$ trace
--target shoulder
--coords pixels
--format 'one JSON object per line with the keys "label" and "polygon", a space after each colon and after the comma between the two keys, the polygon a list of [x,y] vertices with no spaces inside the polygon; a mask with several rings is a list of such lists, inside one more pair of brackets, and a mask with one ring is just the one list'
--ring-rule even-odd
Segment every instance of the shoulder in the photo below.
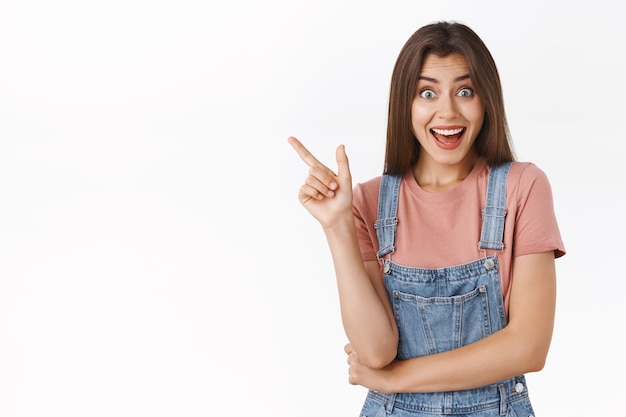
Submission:
{"label": "shoulder", "polygon": [[531,191],[536,192],[551,192],[550,183],[546,174],[542,169],[532,162],[513,162],[509,174],[508,184],[511,188],[519,193],[526,194]]}
{"label": "shoulder", "polygon": [[373,201],[377,202],[378,198],[379,190],[382,176],[378,176],[376,177],[364,182],[358,183],[354,186],[354,198],[356,204],[357,201],[362,202]]}
{"label": "shoulder", "polygon": [[527,179],[529,178],[546,177],[544,171],[535,164],[531,162],[513,162],[510,170],[510,174],[517,177]]}
{"label": "shoulder", "polygon": [[373,224],[377,217],[378,209],[378,198],[380,185],[382,176],[379,176],[365,182],[358,183],[354,186],[353,193],[353,213],[357,221],[360,221],[367,225]]}

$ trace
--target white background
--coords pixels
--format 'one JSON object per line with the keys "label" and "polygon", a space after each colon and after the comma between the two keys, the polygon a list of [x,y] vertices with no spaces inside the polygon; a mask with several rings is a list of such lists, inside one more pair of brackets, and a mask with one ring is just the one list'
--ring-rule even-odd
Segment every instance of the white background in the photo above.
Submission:
{"label": "white background", "polygon": [[0,416],[357,416],[366,390],[348,384],[333,269],[321,229],[295,199],[307,169],[285,141],[290,134],[299,137],[318,157],[333,166],[335,146],[345,143],[356,183],[382,173],[388,88],[393,64],[406,39],[423,24],[451,18],[470,25],[484,40],[498,64],[518,159],[537,163],[551,178],[558,218],[568,254],[558,261],[559,293],[556,329],[546,369],[528,376],[537,416],[597,416],[617,413],[622,396],[624,312],[623,308],[624,164],[624,4],[617,1],[327,1],[226,1],[216,4],[198,0],[21,1],[0,0]]}

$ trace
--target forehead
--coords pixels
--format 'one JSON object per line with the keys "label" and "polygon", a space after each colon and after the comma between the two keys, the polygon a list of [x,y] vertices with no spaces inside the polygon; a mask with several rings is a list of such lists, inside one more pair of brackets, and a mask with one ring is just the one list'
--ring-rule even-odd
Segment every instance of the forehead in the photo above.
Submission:
{"label": "forehead", "polygon": [[465,59],[462,55],[454,53],[443,57],[432,53],[426,55],[423,61],[420,73],[421,76],[427,76],[431,78],[441,78],[442,76],[449,75],[455,76],[468,74],[469,70]]}

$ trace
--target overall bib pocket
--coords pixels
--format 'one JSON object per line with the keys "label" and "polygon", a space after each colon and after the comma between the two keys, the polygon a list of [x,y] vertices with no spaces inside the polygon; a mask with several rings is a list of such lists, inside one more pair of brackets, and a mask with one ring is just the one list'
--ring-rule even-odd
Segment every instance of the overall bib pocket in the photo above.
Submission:
{"label": "overall bib pocket", "polygon": [[398,359],[404,359],[447,351],[472,343],[489,335],[493,332],[489,311],[488,289],[486,285],[478,285],[471,291],[463,294],[446,297],[426,297],[396,290],[391,291],[391,297],[401,340]]}

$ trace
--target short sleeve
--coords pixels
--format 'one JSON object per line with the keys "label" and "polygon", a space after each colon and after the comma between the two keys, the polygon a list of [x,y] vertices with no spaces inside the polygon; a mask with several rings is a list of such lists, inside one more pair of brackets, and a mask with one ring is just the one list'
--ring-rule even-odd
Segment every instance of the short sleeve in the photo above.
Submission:
{"label": "short sleeve", "polygon": [[354,187],[353,194],[353,212],[357,237],[363,261],[368,261],[377,260],[376,252],[377,254],[378,240],[373,226],[377,217],[378,195],[378,191],[380,183],[380,176],[365,183],[358,184]]}
{"label": "short sleeve", "polygon": [[518,256],[549,251],[553,250],[556,258],[563,256],[566,252],[563,244],[554,209],[552,190],[546,174],[534,164],[524,164],[516,186],[516,205],[515,228],[513,242],[513,256]]}

